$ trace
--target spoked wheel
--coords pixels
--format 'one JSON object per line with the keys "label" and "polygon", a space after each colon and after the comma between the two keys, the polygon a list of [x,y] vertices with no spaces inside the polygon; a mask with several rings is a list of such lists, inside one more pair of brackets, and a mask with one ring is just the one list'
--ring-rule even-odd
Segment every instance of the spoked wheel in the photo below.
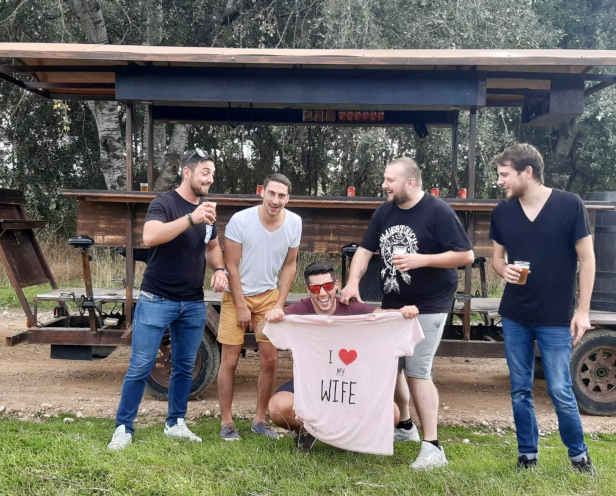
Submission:
{"label": "spoked wheel", "polygon": [[580,410],[585,413],[595,415],[616,415],[616,331],[606,330],[588,332],[577,346],[573,348],[570,366],[573,383],[573,389],[577,399]]}
{"label": "spoked wheel", "polygon": [[[211,333],[206,330],[202,339],[195,362],[190,393],[189,398],[193,398],[210,385],[213,381],[217,373],[220,362],[220,356],[218,346]],[[158,352],[155,364],[146,382],[146,391],[153,396],[160,399],[167,399],[171,377],[172,367],[172,359],[170,335],[167,332],[163,337]]]}

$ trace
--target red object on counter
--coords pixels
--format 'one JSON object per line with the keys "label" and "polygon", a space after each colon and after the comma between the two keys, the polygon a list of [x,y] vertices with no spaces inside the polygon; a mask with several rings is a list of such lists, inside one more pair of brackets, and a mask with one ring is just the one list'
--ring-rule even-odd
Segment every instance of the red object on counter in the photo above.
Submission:
{"label": "red object on counter", "polygon": [[433,188],[430,190],[430,194],[435,196],[438,197],[439,197],[439,189],[437,188]]}
{"label": "red object on counter", "polygon": [[467,199],[467,189],[465,188],[461,188],[459,191],[458,197],[461,199]]}
{"label": "red object on counter", "polygon": [[256,193],[257,195],[261,195],[263,191],[263,185],[257,185],[256,189]]}
{"label": "red object on counter", "polygon": [[351,186],[347,188],[347,196],[350,197],[354,197],[356,196],[356,192],[355,187]]}

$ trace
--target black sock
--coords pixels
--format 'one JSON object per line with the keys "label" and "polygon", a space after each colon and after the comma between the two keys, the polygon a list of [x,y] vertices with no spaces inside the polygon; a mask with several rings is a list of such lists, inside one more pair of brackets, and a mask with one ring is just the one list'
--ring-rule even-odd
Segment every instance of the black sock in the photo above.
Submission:
{"label": "black sock", "polygon": [[425,440],[424,438],[424,441],[429,443],[433,445],[438,448],[439,446],[439,441],[437,440]]}
{"label": "black sock", "polygon": [[410,417],[408,420],[404,421],[400,421],[395,427],[399,429],[402,428],[406,430],[408,430],[412,429],[413,425],[414,425],[412,420]]}

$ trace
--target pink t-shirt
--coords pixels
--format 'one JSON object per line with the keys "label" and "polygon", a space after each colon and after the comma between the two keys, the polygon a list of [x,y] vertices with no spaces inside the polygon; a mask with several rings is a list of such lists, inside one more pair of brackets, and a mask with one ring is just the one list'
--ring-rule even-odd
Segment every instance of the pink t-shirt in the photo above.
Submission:
{"label": "pink t-shirt", "polygon": [[417,319],[404,319],[399,311],[340,317],[317,315],[288,315],[281,323],[267,323],[263,331],[277,349],[289,349],[293,352],[294,385],[294,407],[297,417],[303,419],[306,430],[322,442],[344,449],[359,452],[388,455],[393,455],[393,400],[398,364],[397,357],[413,355],[414,347],[424,336]]}

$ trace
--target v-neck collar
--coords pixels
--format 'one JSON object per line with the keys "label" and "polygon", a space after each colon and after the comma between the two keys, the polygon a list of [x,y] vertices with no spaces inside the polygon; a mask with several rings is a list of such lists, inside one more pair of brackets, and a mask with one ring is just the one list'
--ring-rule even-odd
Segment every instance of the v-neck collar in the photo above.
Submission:
{"label": "v-neck collar", "polygon": [[522,213],[524,217],[529,223],[534,224],[535,224],[541,215],[544,211],[548,203],[551,199],[554,193],[554,188],[552,188],[550,194],[547,198],[543,205],[533,220],[530,219],[526,213],[519,198],[518,199],[518,203]]}

